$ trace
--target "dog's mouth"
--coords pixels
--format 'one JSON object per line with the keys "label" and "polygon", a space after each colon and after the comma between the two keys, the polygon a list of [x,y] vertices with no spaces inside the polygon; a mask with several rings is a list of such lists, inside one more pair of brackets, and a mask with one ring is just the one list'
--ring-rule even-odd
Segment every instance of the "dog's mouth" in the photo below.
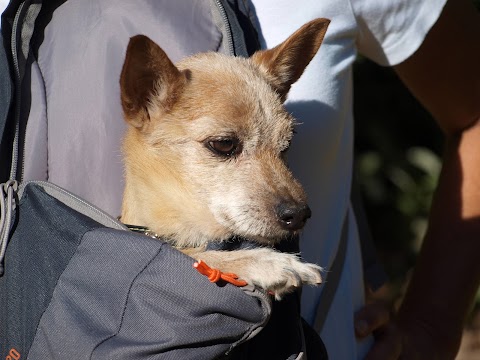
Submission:
{"label": "dog's mouth", "polygon": [[297,202],[292,200],[283,200],[274,205],[267,208],[252,208],[248,206],[244,207],[231,207],[225,206],[218,212],[214,215],[218,223],[226,230],[223,235],[222,242],[232,237],[238,237],[248,239],[267,246],[275,245],[285,240],[299,235],[312,213],[306,202],[301,201]]}
{"label": "dog's mouth", "polygon": [[259,244],[263,246],[275,246],[281,243],[287,242],[291,239],[299,236],[304,226],[302,226],[295,230],[286,229],[281,226],[274,226],[276,227],[267,232],[264,232],[260,234],[252,232],[243,232],[237,231],[232,234],[227,240],[223,240],[222,242],[233,242],[235,243],[241,240],[247,243],[254,243]]}
{"label": "dog's mouth", "polygon": [[252,249],[265,246],[272,247],[281,247],[286,249],[290,249],[294,246],[298,234],[292,234],[292,235],[279,238],[265,239],[267,238],[256,239],[235,235],[226,240],[222,241],[209,241],[205,249],[208,250],[215,250],[230,251],[248,249]]}

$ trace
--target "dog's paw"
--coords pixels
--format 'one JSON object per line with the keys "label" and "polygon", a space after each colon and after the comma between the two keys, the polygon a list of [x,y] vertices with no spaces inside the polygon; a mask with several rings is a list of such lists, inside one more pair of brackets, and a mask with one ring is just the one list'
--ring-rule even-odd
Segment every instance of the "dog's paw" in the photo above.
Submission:
{"label": "dog's paw", "polygon": [[200,252],[190,255],[205,262],[212,267],[228,273],[234,273],[241,279],[249,283],[261,288],[275,296],[277,300],[286,294],[304,285],[319,285],[322,281],[321,273],[322,269],[319,265],[302,262],[298,255],[287,253],[282,253],[270,248],[256,248],[254,249],[248,249],[232,251],[212,251]]}
{"label": "dog's paw", "polygon": [[278,300],[288,293],[292,292],[296,289],[304,285],[319,285],[322,281],[321,273],[322,269],[319,265],[304,262],[296,255],[272,251],[272,253],[266,255],[263,260],[263,264],[266,270],[262,277],[252,276],[252,283],[264,289],[273,295]]}

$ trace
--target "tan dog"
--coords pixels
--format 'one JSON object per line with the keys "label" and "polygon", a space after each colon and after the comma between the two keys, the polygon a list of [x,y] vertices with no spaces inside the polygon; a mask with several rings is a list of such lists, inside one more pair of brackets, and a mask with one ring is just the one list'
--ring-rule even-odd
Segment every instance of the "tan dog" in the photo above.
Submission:
{"label": "tan dog", "polygon": [[[216,53],[203,53],[184,59],[175,66],[160,47],[145,36],[139,35],[130,39],[121,76],[121,99],[126,121],[130,125],[124,141],[126,184],[123,202],[122,222],[146,226],[186,253],[222,271],[235,273],[241,278],[275,294],[277,298],[303,284],[317,284],[321,282],[320,266],[303,262],[295,255],[275,251],[271,246],[299,232],[310,215],[304,191],[286,166],[284,156],[292,138],[294,120],[284,108],[283,103],[291,86],[300,76],[321,45],[329,22],[325,19],[317,19],[305,25],[276,48],[255,53],[251,58],[230,57]],[[237,235],[265,246],[246,250],[224,251],[205,251],[206,242],[223,242]]]}

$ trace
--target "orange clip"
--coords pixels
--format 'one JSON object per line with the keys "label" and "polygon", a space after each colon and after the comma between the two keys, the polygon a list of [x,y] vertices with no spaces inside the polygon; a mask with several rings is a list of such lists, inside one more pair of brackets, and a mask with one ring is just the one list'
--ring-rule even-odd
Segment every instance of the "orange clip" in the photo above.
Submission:
{"label": "orange clip", "polygon": [[203,275],[207,276],[210,281],[215,283],[221,280],[223,280],[236,286],[241,287],[247,285],[247,282],[243,280],[238,280],[238,275],[231,273],[222,273],[220,270],[211,268],[204,262],[200,260],[194,263],[193,267],[197,269],[197,271]]}

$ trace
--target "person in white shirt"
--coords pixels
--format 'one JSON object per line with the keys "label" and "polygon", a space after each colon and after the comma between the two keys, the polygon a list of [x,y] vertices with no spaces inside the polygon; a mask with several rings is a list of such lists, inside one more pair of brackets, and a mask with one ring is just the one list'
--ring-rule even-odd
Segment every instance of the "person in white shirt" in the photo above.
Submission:
{"label": "person in white shirt", "polygon": [[[353,148],[352,83],[352,67],[358,52],[382,65],[393,66],[400,77],[436,119],[447,137],[443,170],[432,209],[429,228],[413,279],[398,316],[399,331],[389,320],[389,313],[379,306],[367,306],[357,314],[357,324],[353,314],[364,306],[363,277],[359,243],[354,216],[349,216],[349,234],[347,254],[338,289],[321,334],[331,359],[347,359],[362,358],[368,353],[374,359],[397,359],[403,349],[403,357],[424,359],[452,359],[458,350],[463,322],[478,286],[480,278],[480,263],[477,258],[480,251],[480,126],[480,18],[469,0],[430,0],[335,0],[325,1],[253,0],[265,47],[274,47],[305,22],[320,17],[329,18],[331,22],[322,47],[301,78],[291,89],[287,106],[300,123],[289,154],[289,164],[306,188],[313,217],[302,235],[301,248],[305,258],[329,269],[336,254],[345,214],[353,215],[350,202]],[[303,315],[311,324],[314,320],[317,304],[323,288],[304,288],[302,307]],[[373,347],[364,335],[375,333],[377,341]]]}

